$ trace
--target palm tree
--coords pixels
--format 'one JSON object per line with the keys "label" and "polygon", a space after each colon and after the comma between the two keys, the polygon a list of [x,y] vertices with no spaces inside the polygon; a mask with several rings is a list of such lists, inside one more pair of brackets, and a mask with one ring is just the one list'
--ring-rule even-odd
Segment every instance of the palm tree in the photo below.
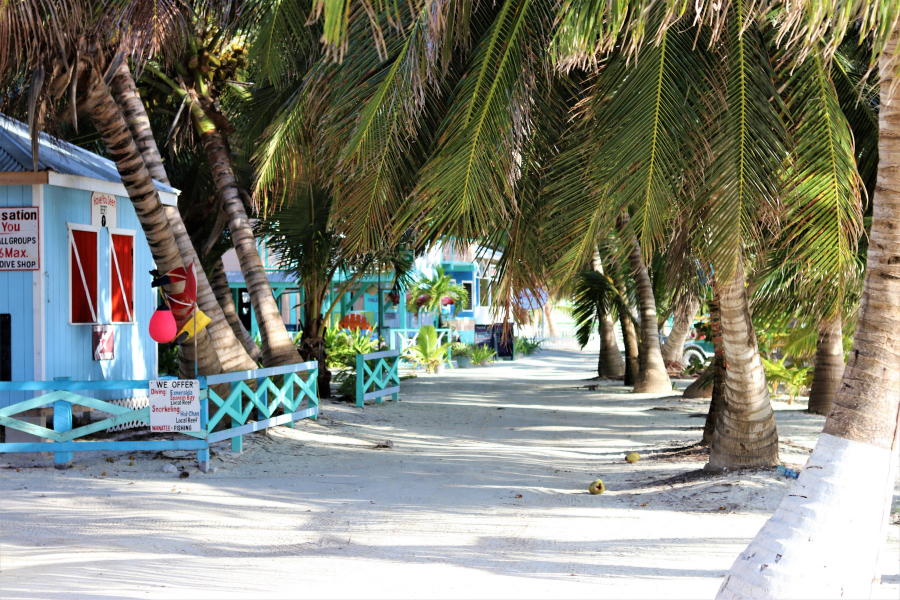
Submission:
{"label": "palm tree", "polygon": [[[598,371],[599,377],[617,377],[624,373],[625,365],[617,346],[611,320],[617,314],[628,313],[627,302],[619,293],[611,279],[600,271],[593,270],[583,272],[577,275],[574,297],[574,306],[573,315],[577,326],[576,339],[582,348],[588,343],[590,335],[596,324],[601,337],[601,344]],[[614,352],[618,359],[617,363],[608,356]],[[604,322],[609,323],[604,332]]]}
{"label": "palm tree", "polygon": [[[231,321],[213,290],[185,226],[178,208],[167,206],[164,210],[186,267],[193,263],[197,277],[197,301],[200,308],[210,319],[208,334],[224,371],[252,370],[257,367],[256,360],[248,353],[247,346],[240,341],[230,325]],[[170,184],[144,104],[139,94],[127,62],[123,61],[112,82],[113,92],[146,165],[153,178],[166,184]],[[193,365],[192,356],[193,348],[179,347],[182,369]],[[232,303],[230,312],[237,318]],[[257,348],[254,343],[251,348]]]}
{"label": "palm tree", "polygon": [[[815,0],[800,0],[786,4],[776,23],[791,46],[801,51],[795,59],[829,52],[862,17],[862,34],[871,36],[883,79],[879,168],[864,294],[852,358],[845,371],[838,397],[810,463],[822,469],[806,469],[798,485],[810,491],[791,495],[751,548],[737,562],[723,584],[721,597],[750,597],[855,593],[873,582],[874,550],[880,546],[893,470],[891,462],[900,416],[898,341],[881,333],[900,326],[900,265],[890,250],[900,245],[900,233],[892,224],[900,215],[900,203],[886,191],[898,187],[894,158],[900,124],[894,80],[900,5],[892,0],[869,0],[831,5]],[[700,50],[726,42],[728,51],[718,58],[727,69],[683,69],[684,61],[669,63],[678,72],[664,72],[666,62],[656,59],[656,89],[680,102],[650,104],[659,108],[704,106],[682,100],[705,85],[678,88],[695,72],[716,75],[710,80],[726,101],[709,103],[696,117],[680,112],[649,120],[654,126],[703,127],[709,150],[694,215],[697,246],[715,267],[727,360],[726,404],[716,430],[710,462],[735,466],[772,464],[778,459],[774,425],[748,309],[743,265],[761,219],[780,197],[778,175],[789,151],[770,62],[763,48],[758,19],[768,15],[769,3],[728,2],[699,4]],[[679,0],[661,1],[662,19],[648,1],[608,2],[585,0],[564,3],[549,51],[559,65],[596,65],[599,53],[622,47],[626,53],[644,49],[661,58],[682,31],[671,26],[693,4]],[[521,86],[533,74],[516,59],[525,47],[524,27],[530,3],[506,2],[501,17],[475,53],[486,58],[463,85],[481,94],[460,94],[464,101],[453,115],[463,128],[458,135],[444,135],[439,148],[466,150],[474,160],[482,157],[475,145],[460,142],[472,139],[471,114],[494,130],[478,137],[494,154],[507,148],[493,136],[528,120],[498,120],[511,112],[491,102],[498,87],[509,91],[503,98],[518,111]],[[477,229],[470,217],[490,223],[493,213],[507,217],[508,198],[501,195],[497,209],[466,187],[466,194],[442,203],[423,201],[426,208],[450,206],[431,226],[432,234],[458,222],[466,231]],[[650,148],[668,152],[668,185],[648,186],[656,208],[665,209],[673,197],[670,186],[684,153],[668,146],[697,136],[676,136],[667,128],[662,136],[647,135],[624,138],[640,152],[647,150],[646,140],[666,142]],[[619,196],[619,187],[596,187],[592,198],[558,198],[571,212],[583,208],[571,245],[577,255],[577,239],[596,238],[596,198],[606,190]],[[321,3],[326,22],[339,25],[325,29],[324,40],[338,52],[348,40],[353,21],[342,3]],[[513,162],[499,160],[493,170],[472,161],[467,173],[503,173],[484,186],[494,191],[515,180]],[[627,160],[625,153],[618,162],[622,178],[656,162]],[[668,212],[637,208],[634,221],[641,226]],[[465,187],[470,183],[452,160],[434,154]],[[867,518],[842,531],[847,538],[827,535],[851,516]],[[720,116],[722,104],[738,118],[709,124],[709,117]],[[653,253],[652,229],[640,239],[644,254]],[[734,454],[749,442],[748,461]],[[466,98],[478,98],[472,110],[465,110]],[[520,79],[510,74],[510,65],[525,75]],[[623,85],[640,80],[634,71]],[[636,103],[646,95],[631,94]],[[628,96],[619,94],[622,109]],[[693,55],[681,50],[678,58]]]}
{"label": "palm tree", "polygon": [[699,297],[690,291],[679,294],[675,304],[673,326],[661,349],[663,359],[667,366],[672,365],[678,367],[683,367],[682,360],[684,344],[691,329],[700,306]]}
{"label": "palm tree", "polygon": [[334,303],[325,311],[325,305],[335,277],[339,272],[351,274],[347,281],[338,289],[337,297],[341,297],[362,276],[373,271],[381,273],[388,270],[393,272],[393,290],[398,291],[401,284],[406,282],[411,263],[406,254],[393,247],[382,248],[380,252],[358,253],[348,250],[330,224],[333,198],[327,190],[310,184],[285,200],[283,206],[259,224],[256,235],[265,239],[269,252],[275,256],[283,269],[294,273],[303,292],[302,332],[298,344],[300,354],[306,361],[319,361],[319,388],[321,397],[329,397],[331,374],[328,369],[325,342],[325,327],[331,313],[339,303]]}
{"label": "palm tree", "polygon": [[452,314],[457,314],[469,301],[468,293],[465,287],[453,280],[451,275],[445,273],[443,267],[437,267],[434,275],[430,277],[423,275],[413,283],[410,289],[410,296],[408,302],[410,311],[415,312],[420,309],[438,314],[438,329],[441,325],[442,307],[446,304],[453,305]]}
{"label": "palm tree", "polygon": [[274,366],[296,362],[297,354],[280,314],[259,253],[232,163],[232,155],[226,136],[231,127],[225,112],[221,108],[222,83],[233,75],[243,61],[242,38],[230,23],[215,27],[210,16],[201,11],[189,18],[190,26],[174,44],[178,55],[171,59],[171,73],[160,63],[148,63],[142,81],[176,98],[178,103],[185,105],[184,118],[192,121],[201,145],[206,153],[221,202],[222,210],[227,217],[227,226],[241,266],[252,305],[259,322],[264,364]]}

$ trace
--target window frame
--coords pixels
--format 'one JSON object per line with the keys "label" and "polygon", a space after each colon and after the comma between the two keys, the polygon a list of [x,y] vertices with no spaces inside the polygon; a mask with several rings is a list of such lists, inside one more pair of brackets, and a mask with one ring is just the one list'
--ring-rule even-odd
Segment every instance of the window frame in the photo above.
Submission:
{"label": "window frame", "polygon": [[101,276],[100,265],[100,231],[102,228],[97,226],[74,223],[67,222],[67,285],[68,289],[67,298],[67,321],[69,325],[80,326],[91,326],[101,324],[101,321],[97,320],[90,322],[73,322],[73,295],[72,282],[73,268],[72,253],[71,249],[74,244],[74,240],[73,231],[84,231],[96,233],[96,255],[95,259],[96,269],[96,293],[97,306],[93,306],[95,319],[101,318],[99,313]]}
{"label": "window frame", "polygon": [[121,325],[137,325],[136,310],[136,231],[125,229],[107,227],[110,256],[110,275],[114,266],[113,258],[114,250],[112,235],[127,236],[132,237],[132,255],[131,288],[132,293],[131,304],[131,321],[112,321],[113,301],[113,282],[110,278],[110,324]]}

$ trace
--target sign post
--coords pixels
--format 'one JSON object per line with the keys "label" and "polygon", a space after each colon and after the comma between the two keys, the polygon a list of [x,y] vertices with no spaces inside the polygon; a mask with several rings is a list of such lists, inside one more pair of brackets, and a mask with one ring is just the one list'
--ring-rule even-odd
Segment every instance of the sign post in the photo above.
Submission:
{"label": "sign post", "polygon": [[150,427],[152,432],[198,432],[202,431],[201,420],[200,387],[198,380],[176,380],[149,380]]}

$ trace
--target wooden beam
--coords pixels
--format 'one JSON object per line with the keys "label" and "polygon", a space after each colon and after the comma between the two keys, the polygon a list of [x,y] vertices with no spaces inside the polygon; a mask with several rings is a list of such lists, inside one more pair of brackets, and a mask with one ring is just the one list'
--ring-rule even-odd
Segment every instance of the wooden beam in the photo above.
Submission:
{"label": "wooden beam", "polygon": [[49,180],[49,173],[45,171],[42,172],[27,171],[23,172],[6,172],[0,173],[0,185],[25,185],[48,184]]}

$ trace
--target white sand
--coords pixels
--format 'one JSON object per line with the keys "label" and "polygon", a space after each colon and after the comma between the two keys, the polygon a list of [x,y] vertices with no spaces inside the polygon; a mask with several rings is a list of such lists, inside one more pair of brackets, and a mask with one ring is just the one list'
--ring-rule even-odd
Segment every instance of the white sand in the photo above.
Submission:
{"label": "white sand", "polygon": [[[70,471],[55,471],[45,457],[6,456],[0,458],[0,598],[511,597],[712,598],[727,568],[775,508],[790,484],[770,470],[665,485],[662,480],[702,468],[705,455],[653,459],[652,450],[689,445],[699,439],[704,402],[628,394],[622,385],[584,390],[596,359],[592,354],[547,351],[519,361],[402,382],[401,402],[357,409],[345,404],[325,403],[326,419],[246,437],[244,454],[232,455],[228,442],[216,445],[215,474],[198,473],[192,452],[174,460],[139,452],[132,467],[127,454],[79,453]],[[802,467],[824,419],[803,413],[804,405],[776,404],[783,462]],[[900,598],[898,525],[892,525],[878,598]],[[589,496],[586,485],[601,476],[609,490],[601,496]],[[187,465],[190,478],[161,472],[163,464]],[[641,451],[645,459],[632,466],[621,460],[627,450]],[[392,450],[373,450],[374,442],[393,440]]]}

